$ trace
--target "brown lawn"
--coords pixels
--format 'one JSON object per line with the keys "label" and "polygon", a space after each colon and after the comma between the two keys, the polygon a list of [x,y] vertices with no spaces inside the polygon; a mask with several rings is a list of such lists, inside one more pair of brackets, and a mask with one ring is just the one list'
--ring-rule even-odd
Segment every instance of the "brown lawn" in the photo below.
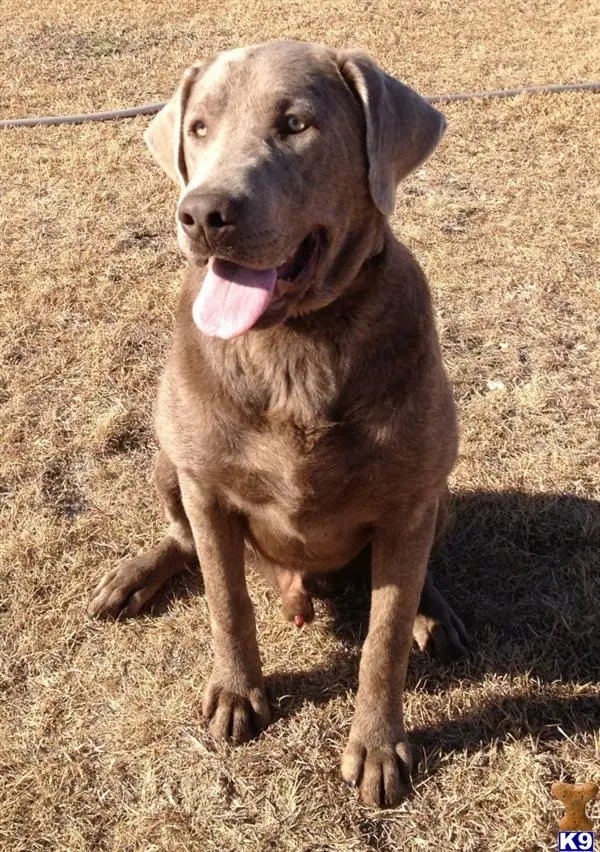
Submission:
{"label": "brown lawn", "polygon": [[[199,717],[199,697],[212,661],[208,617],[200,581],[191,575],[165,593],[151,614],[130,623],[93,623],[84,615],[88,592],[105,570],[160,536],[163,522],[148,481],[153,451],[150,410],[167,344],[182,262],[175,247],[173,219],[176,192],[151,161],[140,138],[147,119],[74,127],[3,131],[0,146],[1,287],[0,292],[0,848],[7,852],[49,850],[467,850],[552,850],[561,808],[548,791],[553,780],[600,781],[600,331],[599,96],[590,93],[456,104],[445,107],[450,129],[437,155],[405,183],[398,198],[394,227],[423,262],[434,291],[445,357],[455,385],[462,425],[462,454],[453,478],[455,521],[434,561],[435,575],[477,641],[475,658],[449,669],[415,652],[410,667],[405,716],[420,759],[414,794],[392,813],[369,811],[341,784],[337,762],[350,725],[365,610],[350,597],[319,605],[316,624],[299,633],[282,622],[276,598],[257,578],[251,582],[275,722],[259,741],[237,749],[212,743]],[[364,48],[389,70],[426,93],[600,77],[599,0],[368,2],[174,2],[4,0],[0,14],[0,117],[97,109],[165,99],[186,63],[213,50],[284,35]]]}

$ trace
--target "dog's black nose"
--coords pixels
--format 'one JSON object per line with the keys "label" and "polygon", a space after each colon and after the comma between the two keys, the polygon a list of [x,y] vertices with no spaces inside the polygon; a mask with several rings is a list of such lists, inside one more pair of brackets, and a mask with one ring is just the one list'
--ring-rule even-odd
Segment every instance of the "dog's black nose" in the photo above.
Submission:
{"label": "dog's black nose", "polygon": [[226,194],[192,192],[184,197],[179,206],[177,215],[185,232],[190,239],[196,241],[204,237],[209,240],[224,228],[234,226],[239,216],[242,204],[242,200]]}

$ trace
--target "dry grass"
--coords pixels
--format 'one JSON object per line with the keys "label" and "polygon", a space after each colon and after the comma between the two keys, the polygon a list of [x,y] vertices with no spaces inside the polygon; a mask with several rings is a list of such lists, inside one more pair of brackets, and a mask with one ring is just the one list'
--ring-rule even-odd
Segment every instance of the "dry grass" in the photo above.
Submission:
{"label": "dry grass", "polygon": [[[600,322],[597,128],[600,122],[600,98],[590,94],[455,105],[446,109],[451,129],[438,155],[406,183],[397,208],[396,228],[425,264],[435,292],[446,360],[454,380],[462,419],[462,456],[454,477],[456,522],[435,561],[438,579],[478,640],[475,659],[451,670],[415,654],[410,669],[406,718],[422,761],[413,797],[388,814],[359,807],[338,777],[338,758],[350,724],[364,609],[347,599],[320,608],[315,626],[298,634],[278,618],[278,603],[257,579],[252,588],[276,722],[258,742],[236,749],[212,744],[199,720],[199,696],[211,664],[207,607],[196,578],[188,577],[159,602],[154,615],[131,623],[95,624],[84,616],[87,593],[102,572],[158,537],[163,525],[148,481],[153,445],[150,421],[155,384],[168,341],[180,266],[172,226],[175,193],[141,146],[142,120],[83,127],[7,131],[0,147],[2,242],[0,338],[1,683],[0,692],[0,847],[7,852],[49,850],[517,850],[552,849],[560,808],[548,792],[553,780],[599,780],[600,738],[600,472],[599,468]],[[166,97],[185,63],[208,50],[285,34],[366,48],[392,70],[427,92],[597,77],[599,2],[422,2],[414,4],[327,2],[156,2],[151,4],[57,0],[48,4],[3,2],[1,114],[8,116],[129,104]]]}

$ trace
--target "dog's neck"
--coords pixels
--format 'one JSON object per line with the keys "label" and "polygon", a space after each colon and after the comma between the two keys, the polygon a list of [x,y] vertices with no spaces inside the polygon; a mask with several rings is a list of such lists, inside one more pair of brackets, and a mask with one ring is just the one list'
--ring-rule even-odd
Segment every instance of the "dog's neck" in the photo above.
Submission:
{"label": "dog's neck", "polygon": [[[357,368],[379,348],[381,335],[387,336],[388,315],[394,314],[395,346],[403,346],[415,338],[415,313],[408,309],[417,279],[410,274],[407,280],[407,311],[402,310],[393,296],[377,297],[385,283],[389,255],[399,247],[387,223],[383,219],[378,228],[373,227],[346,240],[328,272],[333,276],[336,266],[340,277],[332,280],[337,297],[321,309],[290,318],[278,326],[249,332],[233,341],[207,337],[199,332],[192,321],[192,304],[201,282],[202,269],[190,268],[182,293],[178,314],[175,345],[178,360],[187,362],[186,374],[197,375],[200,369],[214,395],[252,422],[265,416],[278,416],[301,427],[335,419],[341,396],[348,396],[345,390],[351,383]],[[422,317],[428,314],[425,303],[418,312]]]}
{"label": "dog's neck", "polygon": [[390,232],[385,218],[377,216],[370,216],[367,221],[349,231],[331,264],[326,276],[326,286],[336,293],[339,299],[362,284],[365,274],[371,262],[385,251],[386,235]]}

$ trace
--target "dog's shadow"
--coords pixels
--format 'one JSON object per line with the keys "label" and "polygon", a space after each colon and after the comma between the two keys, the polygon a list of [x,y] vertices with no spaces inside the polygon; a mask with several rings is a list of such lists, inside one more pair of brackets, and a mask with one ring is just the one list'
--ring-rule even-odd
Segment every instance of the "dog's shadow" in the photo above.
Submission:
{"label": "dog's shadow", "polygon": [[[406,688],[430,694],[432,702],[450,688],[486,685],[476,709],[449,719],[445,712],[438,725],[413,729],[409,737],[430,774],[448,752],[477,749],[483,744],[533,736],[539,743],[600,728],[600,701],[590,684],[598,681],[600,668],[600,503],[568,495],[529,495],[517,492],[468,492],[454,496],[449,527],[429,566],[436,585],[463,620],[475,646],[473,656],[449,667],[421,653],[411,655]],[[368,628],[369,589],[358,576],[330,603],[332,629],[340,640],[340,651],[325,666],[297,672],[272,672],[266,680],[277,718],[296,714],[306,702],[322,704],[357,687],[359,650]],[[164,611],[173,597],[192,595],[203,589],[198,571],[178,578],[153,606],[154,613]],[[535,679],[536,689],[522,692],[514,685],[523,674]]]}
{"label": "dog's shadow", "polygon": [[[567,495],[473,492],[454,497],[449,528],[433,556],[430,569],[437,586],[465,623],[475,646],[473,656],[449,667],[419,652],[411,656],[406,688],[431,694],[433,701],[450,688],[486,685],[476,709],[448,719],[445,713],[438,725],[413,729],[409,736],[429,774],[450,751],[475,749],[492,741],[499,743],[531,735],[540,743],[600,728],[600,701],[591,683],[599,681],[600,667],[600,503]],[[320,703],[356,687],[359,648],[368,628],[369,594],[367,584],[356,580],[334,603],[333,629],[341,641],[341,652],[328,666],[303,673],[274,673],[268,680],[272,696],[285,696],[278,711],[283,715],[296,713],[307,700]],[[534,679],[535,689],[514,688],[523,674]]]}

